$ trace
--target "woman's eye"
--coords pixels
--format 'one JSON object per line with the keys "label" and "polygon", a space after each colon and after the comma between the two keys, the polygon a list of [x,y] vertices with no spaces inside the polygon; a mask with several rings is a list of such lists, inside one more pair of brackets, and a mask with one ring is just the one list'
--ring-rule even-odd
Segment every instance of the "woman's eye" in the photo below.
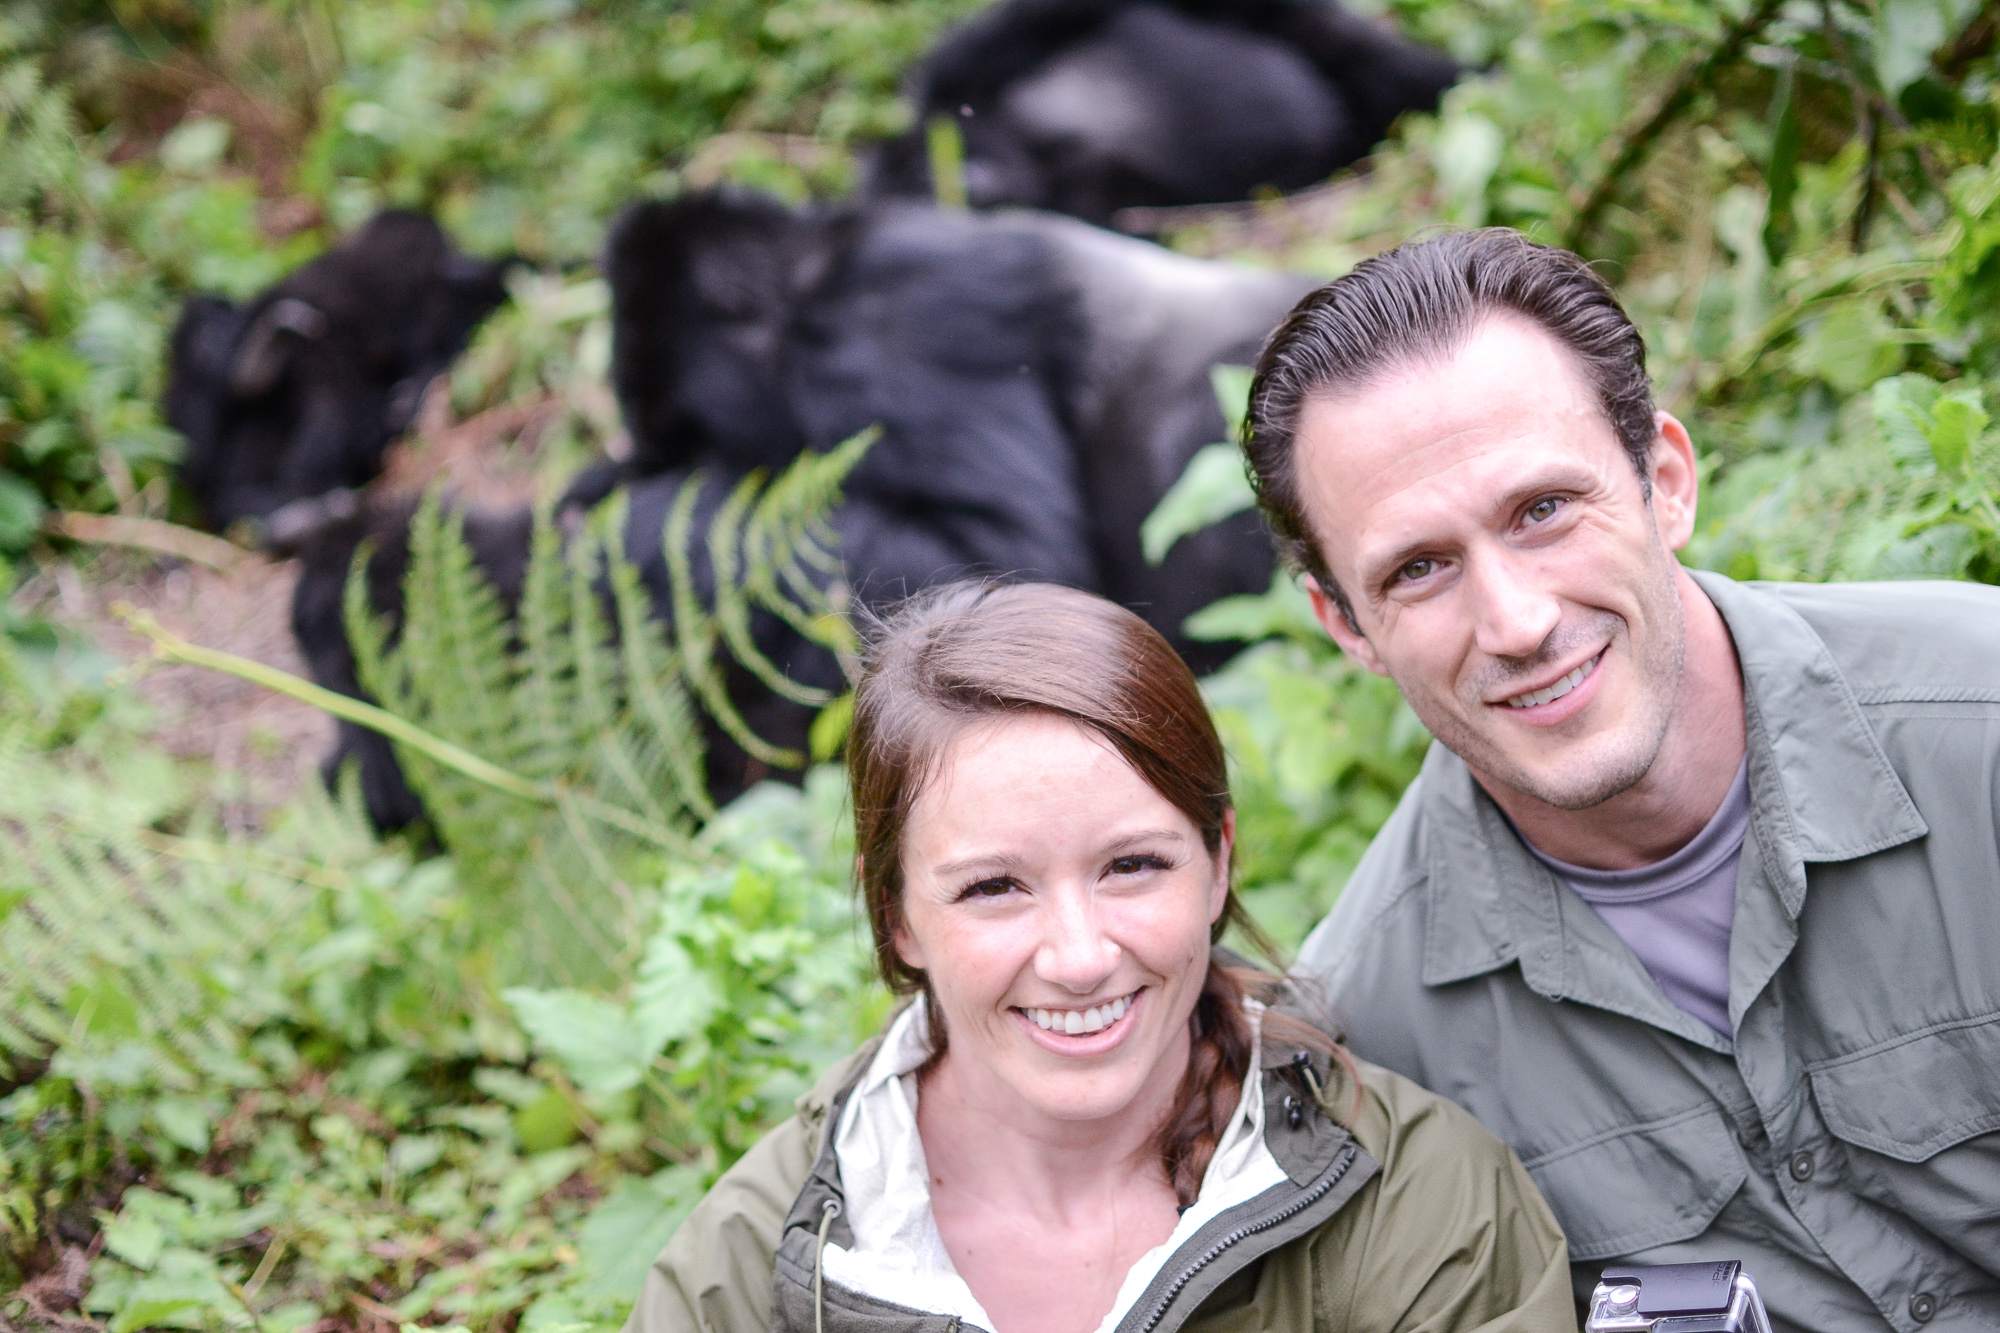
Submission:
{"label": "woman's eye", "polygon": [[1545,522],[1559,511],[1563,502],[1559,497],[1544,497],[1531,505],[1526,511],[1524,516],[1527,522],[1534,524]]}
{"label": "woman's eye", "polygon": [[1007,878],[995,878],[976,882],[966,887],[960,895],[962,899],[1000,896],[1010,891],[1014,886],[1014,882]]}
{"label": "woman's eye", "polygon": [[1405,581],[1419,581],[1429,576],[1436,568],[1436,562],[1429,558],[1420,558],[1408,562],[1398,570],[1398,576]]}
{"label": "woman's eye", "polygon": [[1166,864],[1160,857],[1148,854],[1142,854],[1116,858],[1110,863],[1109,870],[1113,875],[1133,875],[1149,870],[1166,869]]}

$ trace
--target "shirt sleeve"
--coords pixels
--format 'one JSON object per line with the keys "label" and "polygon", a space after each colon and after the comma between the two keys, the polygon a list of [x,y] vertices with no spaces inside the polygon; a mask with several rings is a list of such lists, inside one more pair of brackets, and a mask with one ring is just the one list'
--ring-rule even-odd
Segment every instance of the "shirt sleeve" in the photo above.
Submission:
{"label": "shirt sleeve", "polygon": [[796,1115],[769,1133],[726,1173],[691,1212],[652,1265],[623,1333],[766,1333],[770,1326],[774,1258],[785,1219],[811,1171],[816,1144],[814,1129]]}
{"label": "shirt sleeve", "polygon": [[[1362,1107],[1352,1126],[1358,1140],[1382,1164],[1379,1174],[1314,1238],[1315,1326],[1324,1333],[1571,1333],[1578,1327],[1566,1242],[1552,1213],[1514,1154],[1461,1108],[1388,1071],[1364,1065]],[[1328,1104],[1343,1112],[1353,1101],[1353,1083],[1342,1077],[1327,1089]]]}

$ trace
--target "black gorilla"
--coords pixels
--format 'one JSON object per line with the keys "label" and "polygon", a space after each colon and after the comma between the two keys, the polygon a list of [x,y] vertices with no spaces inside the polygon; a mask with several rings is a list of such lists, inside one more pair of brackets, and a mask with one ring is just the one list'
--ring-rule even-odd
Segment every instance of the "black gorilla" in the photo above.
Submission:
{"label": "black gorilla", "polygon": [[1118,209],[1244,200],[1261,186],[1289,190],[1313,184],[1369,153],[1403,111],[1432,109],[1460,71],[1446,54],[1405,41],[1375,22],[1349,14],[1334,0],[1008,0],[945,37],[914,71],[906,92],[918,119],[913,129],[876,147],[867,165],[866,188],[876,195],[929,198],[932,192],[925,126],[937,115],[952,117],[963,135],[965,191],[974,207],[1014,205],[1055,210],[1105,224]]}
{"label": "black gorilla", "polygon": [[1185,540],[1158,569],[1141,559],[1138,528],[1198,448],[1226,433],[1208,376],[1214,363],[1252,361],[1262,340],[1312,281],[1194,259],[1057,216],[1023,212],[977,215],[899,204],[796,210],[746,192],[724,190],[629,208],[611,230],[605,267],[614,295],[614,385],[633,441],[630,460],[581,479],[574,494],[591,501],[623,478],[694,466],[734,471],[781,466],[805,447],[824,450],[874,423],[885,431],[849,482],[846,558],[865,600],[897,595],[959,572],[998,572],[1072,583],[1135,606],[1203,668],[1215,651],[1185,642],[1178,627],[1187,614],[1228,593],[1265,586],[1271,557],[1254,515]]}
{"label": "black gorilla", "polygon": [[306,512],[317,498],[363,485],[378,473],[384,448],[411,423],[427,384],[464,349],[474,329],[505,299],[504,262],[483,262],[456,253],[435,221],[413,212],[381,213],[336,247],[240,308],[221,298],[200,295],[188,301],[173,335],[165,417],[190,443],[179,473],[207,523],[220,530],[242,519],[268,521],[273,544],[287,545],[288,530],[324,517]]}
{"label": "black gorilla", "polygon": [[[628,489],[627,550],[661,609],[668,603],[661,525],[679,485],[698,469],[705,478],[696,530],[736,480],[756,468],[779,469],[805,449],[826,450],[872,425],[883,428],[832,514],[851,585],[863,604],[882,604],[946,577],[983,573],[1051,580],[1101,592],[1142,612],[1201,669],[1217,664],[1226,650],[1184,639],[1182,619],[1218,597],[1267,586],[1272,552],[1253,513],[1185,539],[1158,569],[1141,558],[1138,527],[1198,448],[1226,433],[1207,373],[1216,362],[1246,362],[1311,280],[1189,259],[1055,215],[954,213],[904,204],[795,210],[747,192],[719,191],[629,208],[612,227],[604,267],[614,294],[614,383],[633,445],[627,461],[598,465],[572,485],[567,505],[587,507],[621,485]],[[338,593],[356,539],[373,521],[380,551],[371,575],[377,607],[393,610],[405,510],[350,523],[309,551],[295,606],[295,626],[317,680],[354,692]],[[476,515],[467,534],[504,593],[517,586],[528,543],[526,515]],[[381,741],[346,732],[342,752],[359,751],[371,813],[384,824],[405,821],[416,809]],[[839,686],[834,659],[773,618],[756,626],[761,650],[804,684]],[[801,747],[810,712],[756,688],[746,673],[736,697],[748,720],[772,742]],[[762,774],[741,753],[712,735],[710,779],[718,800]]]}

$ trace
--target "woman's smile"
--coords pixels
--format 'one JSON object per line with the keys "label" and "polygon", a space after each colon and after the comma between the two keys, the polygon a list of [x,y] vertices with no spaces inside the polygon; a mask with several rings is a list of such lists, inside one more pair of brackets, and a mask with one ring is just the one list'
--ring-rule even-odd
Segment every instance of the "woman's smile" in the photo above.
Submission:
{"label": "woman's smile", "polygon": [[1036,1044],[1046,1049],[1068,1056],[1096,1056],[1119,1045],[1137,1022],[1137,1011],[1149,988],[1143,988],[1088,1007],[1016,1007],[1012,1010]]}

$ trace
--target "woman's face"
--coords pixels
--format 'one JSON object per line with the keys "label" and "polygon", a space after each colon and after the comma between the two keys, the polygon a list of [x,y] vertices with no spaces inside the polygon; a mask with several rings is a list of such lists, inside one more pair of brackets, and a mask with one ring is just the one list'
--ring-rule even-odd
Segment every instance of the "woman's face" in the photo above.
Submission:
{"label": "woman's face", "polygon": [[1016,1100],[1024,1111],[1067,1122],[1095,1120],[1169,1101],[1188,1057],[1188,1020],[1207,974],[1210,927],[1226,906],[1230,825],[1218,855],[1211,859],[1196,827],[1094,732],[1058,717],[1027,713],[974,727],[948,746],[935,781],[919,795],[903,835],[903,922],[894,939],[901,958],[926,972],[946,1025],[952,1074],[970,1092]]}

